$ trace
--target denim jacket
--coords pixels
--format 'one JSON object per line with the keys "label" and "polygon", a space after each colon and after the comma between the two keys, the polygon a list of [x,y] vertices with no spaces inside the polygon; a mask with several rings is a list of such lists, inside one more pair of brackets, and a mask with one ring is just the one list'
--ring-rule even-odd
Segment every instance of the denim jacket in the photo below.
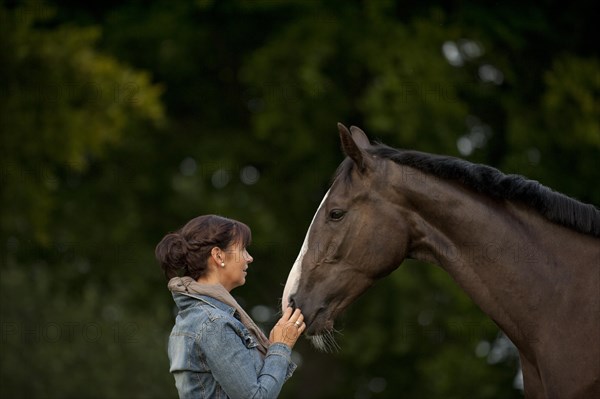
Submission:
{"label": "denim jacket", "polygon": [[290,361],[291,350],[287,345],[280,343],[271,344],[265,357],[258,351],[256,339],[238,319],[235,309],[211,297],[201,295],[172,293],[179,310],[168,344],[168,353],[170,361],[170,371],[174,376],[180,399],[229,398],[233,399],[266,398],[277,398],[284,383],[292,374],[297,366]]}

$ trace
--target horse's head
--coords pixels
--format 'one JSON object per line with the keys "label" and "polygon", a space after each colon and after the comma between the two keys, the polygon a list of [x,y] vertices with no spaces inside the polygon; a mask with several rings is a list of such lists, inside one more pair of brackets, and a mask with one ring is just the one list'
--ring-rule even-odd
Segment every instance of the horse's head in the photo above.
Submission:
{"label": "horse's head", "polygon": [[342,148],[347,157],[340,166],[332,185],[322,201],[311,223],[299,255],[289,274],[282,300],[283,309],[289,304],[302,309],[307,326],[307,334],[314,337],[313,343],[322,349],[326,349],[328,333],[333,331],[334,320],[360,295],[378,279],[390,273],[401,263],[406,254],[407,230],[398,216],[399,212],[398,205],[389,201],[393,196],[386,175],[390,161],[373,156],[368,151],[371,145],[365,133],[357,127],[351,127],[351,134],[345,126],[338,124]]}

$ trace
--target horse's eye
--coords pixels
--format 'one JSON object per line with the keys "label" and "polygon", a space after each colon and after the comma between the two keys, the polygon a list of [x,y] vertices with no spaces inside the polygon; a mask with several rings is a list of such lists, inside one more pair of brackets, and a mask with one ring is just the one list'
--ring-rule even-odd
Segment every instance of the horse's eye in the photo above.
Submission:
{"label": "horse's eye", "polygon": [[333,209],[330,213],[330,218],[333,220],[338,220],[342,219],[346,212],[344,210],[338,209]]}

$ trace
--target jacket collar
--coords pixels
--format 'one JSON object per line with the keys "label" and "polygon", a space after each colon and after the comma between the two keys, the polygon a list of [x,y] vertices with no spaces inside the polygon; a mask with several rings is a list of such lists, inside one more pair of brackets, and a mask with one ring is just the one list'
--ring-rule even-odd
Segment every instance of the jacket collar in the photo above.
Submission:
{"label": "jacket collar", "polygon": [[199,301],[203,302],[213,307],[223,311],[231,315],[236,315],[236,310],[232,307],[214,298],[209,296],[189,293],[172,292],[173,298],[180,311],[182,311],[197,305]]}

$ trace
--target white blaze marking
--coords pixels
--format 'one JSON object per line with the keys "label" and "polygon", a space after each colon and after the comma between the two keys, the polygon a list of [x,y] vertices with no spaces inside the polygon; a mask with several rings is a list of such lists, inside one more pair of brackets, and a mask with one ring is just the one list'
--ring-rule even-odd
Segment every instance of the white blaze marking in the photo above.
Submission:
{"label": "white blaze marking", "polygon": [[330,191],[328,190],[321,202],[311,222],[299,254],[288,276],[284,290],[282,300],[282,311],[285,311],[289,303],[289,297],[296,292],[299,284],[301,273],[301,265],[304,257],[308,251],[308,246],[310,231],[313,224],[319,211],[323,205]]}

